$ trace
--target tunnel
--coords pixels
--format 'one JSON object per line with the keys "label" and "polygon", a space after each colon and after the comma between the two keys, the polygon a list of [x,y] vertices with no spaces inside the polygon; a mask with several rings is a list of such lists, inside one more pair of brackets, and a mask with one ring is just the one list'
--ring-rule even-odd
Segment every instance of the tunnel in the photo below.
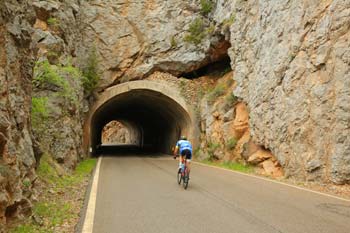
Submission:
{"label": "tunnel", "polygon": [[[96,155],[106,153],[107,147],[102,144],[102,131],[105,125],[112,121],[120,121],[127,128],[131,137],[131,141],[130,148],[137,148],[141,151],[169,154],[173,146],[181,135],[186,135],[190,138],[193,137],[193,122],[191,118],[191,114],[185,101],[177,91],[167,85],[152,81],[146,81],[134,81],[117,85],[108,89],[101,94],[91,110],[86,124],[84,136],[86,141],[84,144],[88,146],[89,151],[92,155]],[[117,145],[113,150],[118,150]]]}

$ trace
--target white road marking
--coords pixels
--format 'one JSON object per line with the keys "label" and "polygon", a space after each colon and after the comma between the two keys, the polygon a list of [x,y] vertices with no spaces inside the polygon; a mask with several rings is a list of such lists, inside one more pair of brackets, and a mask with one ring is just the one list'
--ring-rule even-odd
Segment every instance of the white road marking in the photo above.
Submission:
{"label": "white road marking", "polygon": [[232,170],[224,168],[211,165],[209,165],[198,162],[193,161],[192,163],[194,163],[203,166],[219,169],[231,172],[242,175],[250,177],[252,177],[263,180],[279,184],[295,188],[301,190],[310,192],[325,196],[348,202],[350,202],[350,199],[347,199],[332,195],[316,191],[289,184],[284,183],[279,181],[273,180],[267,178],[261,177],[254,175],[244,173],[237,171]]}
{"label": "white road marking", "polygon": [[100,166],[102,158],[103,157],[99,157],[97,162],[96,169],[94,175],[90,193],[89,197],[88,204],[86,212],[82,230],[82,233],[92,233],[93,231],[93,227],[95,211],[96,203],[97,192],[99,177]]}

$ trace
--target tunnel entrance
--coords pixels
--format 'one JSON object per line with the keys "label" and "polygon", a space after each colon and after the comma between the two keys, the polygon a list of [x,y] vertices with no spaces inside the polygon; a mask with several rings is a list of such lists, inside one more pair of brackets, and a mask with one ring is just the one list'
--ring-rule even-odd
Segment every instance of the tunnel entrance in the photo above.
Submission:
{"label": "tunnel entrance", "polygon": [[179,94],[170,87],[154,81],[133,81],[114,86],[108,89],[101,95],[93,107],[85,126],[85,134],[84,144],[88,147],[90,152],[94,155],[106,152],[106,148],[102,142],[102,131],[107,124],[113,121],[117,121],[123,124],[130,134],[130,141],[129,145],[142,151],[165,153],[170,154],[173,146],[181,134],[186,134],[190,139],[193,135],[193,127],[190,113],[186,103]]}

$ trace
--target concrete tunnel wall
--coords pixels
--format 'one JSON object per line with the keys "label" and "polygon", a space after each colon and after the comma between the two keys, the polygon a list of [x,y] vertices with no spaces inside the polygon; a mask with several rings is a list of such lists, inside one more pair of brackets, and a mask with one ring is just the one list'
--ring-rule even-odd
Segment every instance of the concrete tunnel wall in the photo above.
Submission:
{"label": "concrete tunnel wall", "polygon": [[97,147],[101,144],[101,136],[103,127],[112,120],[116,120],[124,123],[132,134],[134,143],[141,148],[163,153],[170,153],[172,147],[181,134],[185,134],[192,141],[196,144],[197,140],[195,135],[196,129],[193,112],[186,103],[178,90],[160,82],[143,80],[141,81],[133,81],[117,85],[107,89],[100,95],[90,111],[84,127],[84,145],[85,149],[94,155]]}

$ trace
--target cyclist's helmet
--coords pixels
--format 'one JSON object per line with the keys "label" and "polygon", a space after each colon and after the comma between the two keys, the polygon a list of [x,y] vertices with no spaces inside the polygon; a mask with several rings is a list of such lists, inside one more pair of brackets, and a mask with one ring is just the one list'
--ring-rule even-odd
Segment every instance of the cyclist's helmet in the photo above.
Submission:
{"label": "cyclist's helmet", "polygon": [[187,140],[187,137],[183,135],[179,138],[182,140]]}

